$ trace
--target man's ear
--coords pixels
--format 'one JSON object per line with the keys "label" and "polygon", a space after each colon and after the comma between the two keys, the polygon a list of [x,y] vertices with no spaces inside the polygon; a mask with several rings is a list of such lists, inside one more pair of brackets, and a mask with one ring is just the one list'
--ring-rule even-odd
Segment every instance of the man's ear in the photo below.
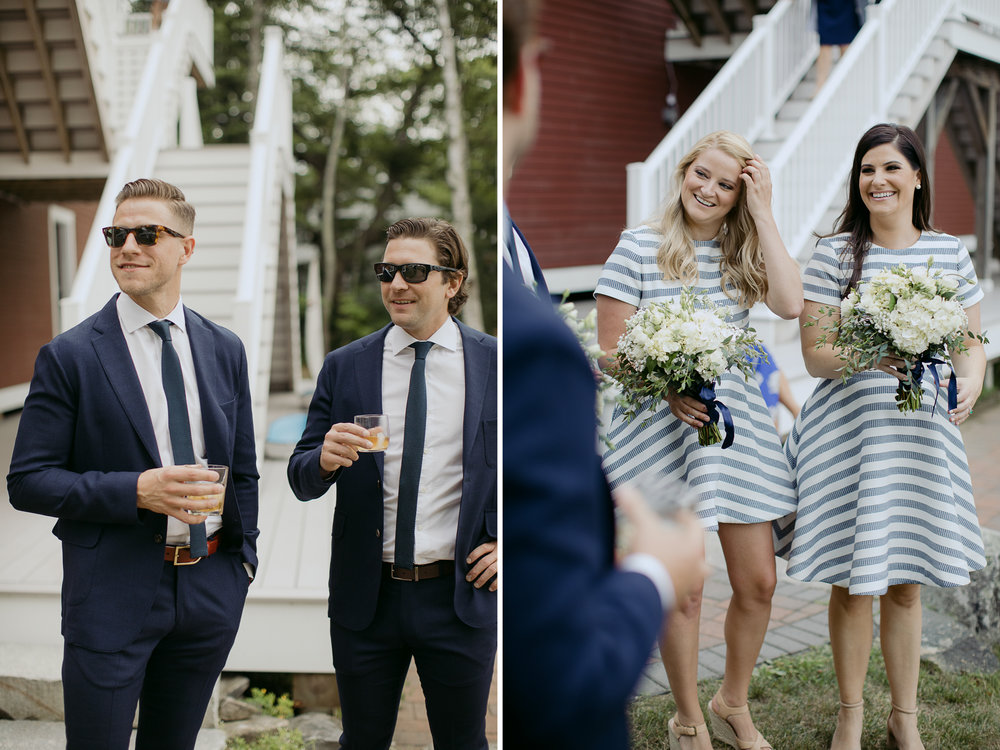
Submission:
{"label": "man's ear", "polygon": [[179,260],[179,264],[182,265],[186,264],[192,257],[195,245],[195,238],[192,236],[187,236],[182,239],[183,250],[183,254]]}

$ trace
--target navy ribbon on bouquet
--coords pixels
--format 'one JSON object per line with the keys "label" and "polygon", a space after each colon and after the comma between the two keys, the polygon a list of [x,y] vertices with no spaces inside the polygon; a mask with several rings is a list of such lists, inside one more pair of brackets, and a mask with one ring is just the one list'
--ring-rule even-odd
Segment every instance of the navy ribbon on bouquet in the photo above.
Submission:
{"label": "navy ribbon on bouquet", "polygon": [[[914,364],[911,377],[918,387],[921,381],[925,367],[931,372],[935,383],[935,398],[932,407],[932,416],[935,411],[940,389],[940,377],[936,366],[946,364],[943,360],[931,357],[919,360]],[[949,379],[948,390],[948,407],[949,411],[953,410],[957,408],[957,383],[954,371]]]}
{"label": "navy ribbon on bouquet", "polygon": [[730,411],[722,402],[717,400],[713,385],[705,385],[700,388],[698,395],[699,400],[707,407],[710,423],[717,423],[721,415],[725,430],[725,437],[721,446],[722,450],[733,445],[735,434],[734,425]]}

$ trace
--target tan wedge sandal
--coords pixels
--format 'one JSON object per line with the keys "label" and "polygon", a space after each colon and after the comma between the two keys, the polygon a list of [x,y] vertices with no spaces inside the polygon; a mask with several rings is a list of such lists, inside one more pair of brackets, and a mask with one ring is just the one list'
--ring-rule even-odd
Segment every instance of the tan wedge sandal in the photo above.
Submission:
{"label": "tan wedge sandal", "polygon": [[689,726],[679,723],[677,713],[668,721],[668,728],[669,746],[670,750],[681,750],[680,739],[681,736],[689,736],[696,737],[703,734],[707,736],[708,732],[707,724],[703,723],[697,725]]}
{"label": "tan wedge sandal", "polygon": [[[721,693],[717,693],[710,702],[708,708],[713,733],[717,739],[739,750],[773,750],[772,746],[767,742],[758,730],[755,740],[740,740],[734,727],[729,721],[731,717],[749,713],[749,708],[747,704],[737,707],[728,706],[722,698]],[[720,710],[716,711],[716,705]]]}

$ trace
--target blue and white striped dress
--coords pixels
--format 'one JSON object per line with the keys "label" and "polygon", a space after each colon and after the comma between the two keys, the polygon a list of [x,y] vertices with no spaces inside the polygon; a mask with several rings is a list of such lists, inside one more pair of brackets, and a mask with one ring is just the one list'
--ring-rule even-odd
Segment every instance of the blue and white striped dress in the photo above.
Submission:
{"label": "blue and white striped dress", "polygon": [[[603,454],[604,466],[612,488],[647,471],[662,471],[667,482],[682,480],[698,495],[693,508],[707,530],[717,530],[719,523],[751,523],[771,521],[795,511],[794,485],[772,418],[755,381],[727,371],[716,385],[717,398],[731,410],[735,428],[735,443],[725,450],[720,444],[699,447],[697,430],[675,418],[665,401],[650,416],[648,408],[629,422],[616,407],[607,436],[615,447]],[[665,282],[655,260],[662,235],[648,226],[622,232],[618,245],[604,266],[595,292],[639,307],[680,295],[683,287],[678,281]],[[721,249],[717,241],[695,242],[699,277],[694,287],[727,312],[728,321],[744,327],[749,324],[749,310],[726,295],[721,288]]]}
{"label": "blue and white striped dress", "polygon": [[[972,493],[967,457],[959,429],[948,420],[946,390],[942,390],[933,416],[934,385],[929,372],[924,379],[924,398],[920,411],[901,413],[893,400],[898,381],[890,375],[874,369],[853,376],[846,382],[822,379],[804,405],[786,443],[786,453],[796,478],[799,502],[793,528],[776,529],[778,554],[789,559],[787,571],[792,578],[847,587],[852,595],[882,595],[891,584],[915,583],[946,587],[968,584],[970,571],[984,568],[985,556]],[[923,266],[932,255],[936,270],[955,272],[971,280],[958,289],[965,308],[984,298],[968,253],[961,240],[946,234],[924,232],[914,246],[898,251],[873,246],[863,264],[862,282],[888,266]],[[805,272],[804,299],[828,305],[838,305],[848,285],[852,260],[841,256],[848,235],[821,239]]]}

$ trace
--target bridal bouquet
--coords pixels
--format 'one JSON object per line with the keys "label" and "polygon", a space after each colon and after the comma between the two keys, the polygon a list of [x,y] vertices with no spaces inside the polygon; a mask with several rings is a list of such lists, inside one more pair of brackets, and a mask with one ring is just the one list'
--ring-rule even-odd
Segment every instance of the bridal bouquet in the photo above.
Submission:
{"label": "bridal bouquet", "polygon": [[708,406],[710,422],[698,430],[699,444],[704,446],[722,441],[718,423],[721,414],[726,430],[725,448],[733,443],[733,425],[728,409],[715,398],[714,383],[725,372],[735,366],[748,380],[753,373],[753,359],[766,356],[753,328],[741,328],[726,321],[724,313],[706,298],[686,288],[680,297],[641,308],[626,322],[626,330],[620,340],[612,374],[622,388],[626,403],[626,419],[632,419],[647,406],[654,412],[671,390],[699,399]]}
{"label": "bridal bouquet", "polygon": [[[936,383],[940,382],[936,365],[950,363],[950,355],[966,352],[965,338],[973,337],[985,342],[986,338],[968,331],[968,319],[957,295],[962,277],[955,274],[943,275],[932,268],[933,258],[929,258],[926,266],[908,267],[901,265],[880,271],[870,281],[851,291],[842,301],[839,307],[821,307],[815,320],[805,324],[814,325],[819,318],[839,313],[839,319],[824,326],[825,333],[816,340],[819,349],[835,336],[839,360],[843,361],[842,376],[843,382],[856,373],[873,368],[885,356],[898,356],[907,361],[906,379],[900,381],[895,398],[898,408],[902,412],[919,410],[922,396],[921,380],[926,364]],[[951,377],[949,387],[949,408],[955,408],[956,380]]]}

